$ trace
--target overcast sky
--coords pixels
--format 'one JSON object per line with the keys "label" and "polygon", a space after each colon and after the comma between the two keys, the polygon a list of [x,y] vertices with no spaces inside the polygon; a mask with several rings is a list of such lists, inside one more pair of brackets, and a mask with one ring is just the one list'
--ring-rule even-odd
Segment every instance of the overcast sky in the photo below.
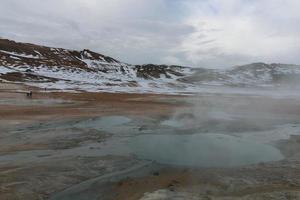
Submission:
{"label": "overcast sky", "polygon": [[0,37],[26,42],[36,43],[50,46],[77,49],[87,48],[113,57],[125,62],[133,64],[153,63],[178,64],[188,66],[201,67],[220,68],[253,62],[276,62],[300,64],[300,0],[295,0],[0,0]]}

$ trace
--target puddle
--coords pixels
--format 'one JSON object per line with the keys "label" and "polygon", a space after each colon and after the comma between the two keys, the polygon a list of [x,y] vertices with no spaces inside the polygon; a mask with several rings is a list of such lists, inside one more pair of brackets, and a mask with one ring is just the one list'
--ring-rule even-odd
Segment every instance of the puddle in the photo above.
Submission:
{"label": "puddle", "polygon": [[283,159],[283,157],[279,150],[269,145],[255,142],[255,141],[243,139],[232,136],[220,134],[195,134],[193,135],[144,135],[133,138],[129,141],[129,145],[135,155],[142,159],[153,160],[163,164],[167,164],[181,166],[213,167],[234,167],[254,164],[262,162],[277,161]]}
{"label": "puddle", "polygon": [[185,126],[186,125],[182,122],[171,119],[170,120],[166,120],[161,123],[161,125],[166,126],[172,127],[175,128],[180,128]]}
{"label": "puddle", "polygon": [[127,117],[121,116],[109,116],[107,117],[101,117],[90,119],[83,121],[82,121],[75,125],[76,128],[86,128],[100,130],[106,130],[114,127],[123,125],[128,123],[131,122],[131,119]]}
{"label": "puddle", "polygon": [[10,99],[0,99],[0,105],[9,105],[26,106],[31,106],[35,105],[42,106],[56,105],[63,104],[71,104],[74,102],[70,101],[55,99],[19,99],[15,99],[17,98],[12,99],[8,98]]}

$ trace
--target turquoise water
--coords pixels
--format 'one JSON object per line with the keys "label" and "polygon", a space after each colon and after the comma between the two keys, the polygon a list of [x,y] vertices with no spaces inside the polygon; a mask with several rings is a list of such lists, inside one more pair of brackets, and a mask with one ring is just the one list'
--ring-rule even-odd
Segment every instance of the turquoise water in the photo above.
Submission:
{"label": "turquoise water", "polygon": [[87,128],[101,130],[109,130],[114,127],[120,126],[128,123],[131,122],[131,119],[123,116],[108,116],[104,117],[99,117],[81,121],[74,126],[77,128]]}
{"label": "turquoise water", "polygon": [[227,135],[219,134],[196,134],[192,135],[144,135],[138,136],[129,141],[129,145],[135,155],[142,159],[153,160],[163,164],[186,166],[211,167],[231,167],[247,165],[259,163],[261,162],[276,161],[283,159],[283,157],[279,150],[270,145]]}

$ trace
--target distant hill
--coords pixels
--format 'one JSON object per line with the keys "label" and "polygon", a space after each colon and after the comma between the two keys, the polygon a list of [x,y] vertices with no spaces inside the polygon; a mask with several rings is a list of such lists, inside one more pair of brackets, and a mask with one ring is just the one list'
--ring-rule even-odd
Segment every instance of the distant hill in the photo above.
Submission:
{"label": "distant hill", "polygon": [[80,51],[71,50],[59,48],[54,48],[25,43],[19,43],[5,39],[0,39],[0,81],[5,82],[18,82],[43,88],[61,90],[70,90],[99,92],[103,91],[108,92],[134,92],[165,93],[173,93],[196,92],[201,85],[217,85],[238,86],[242,87],[249,86],[284,85],[293,82],[294,84],[300,79],[300,66],[294,65],[257,63],[241,66],[234,67],[226,70],[222,70],[198,68],[191,68],[179,66],[167,65],[156,65],[152,64],[142,65],[133,65],[124,63],[110,57],[91,51],[87,49]]}

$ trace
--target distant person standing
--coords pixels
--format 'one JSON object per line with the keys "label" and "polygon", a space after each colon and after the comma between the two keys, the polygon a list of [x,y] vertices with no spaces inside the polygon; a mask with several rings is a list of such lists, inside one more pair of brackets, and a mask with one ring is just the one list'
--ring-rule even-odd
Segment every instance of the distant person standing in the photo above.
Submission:
{"label": "distant person standing", "polygon": [[27,95],[27,97],[32,97],[33,92],[31,91],[30,91],[26,93]]}

